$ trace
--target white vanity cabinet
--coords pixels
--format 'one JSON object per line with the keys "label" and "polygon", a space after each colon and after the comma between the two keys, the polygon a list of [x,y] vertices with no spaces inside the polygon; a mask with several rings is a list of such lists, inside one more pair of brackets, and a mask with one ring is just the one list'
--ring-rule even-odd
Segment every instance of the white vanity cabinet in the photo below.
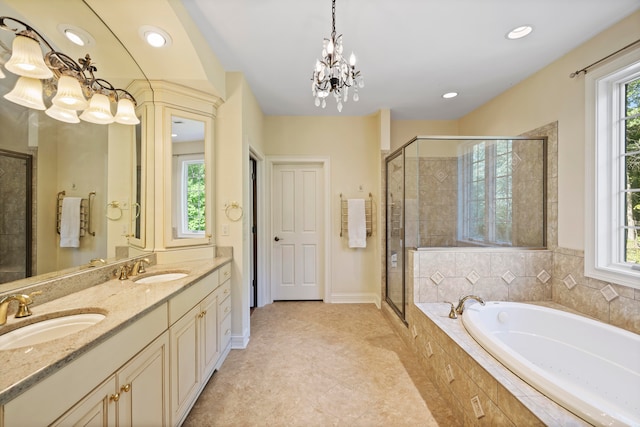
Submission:
{"label": "white vanity cabinet", "polygon": [[[69,416],[69,422],[60,420],[61,425],[75,424],[70,421],[93,420],[87,425],[116,425],[115,418],[117,411],[110,397],[126,384],[131,384],[131,390],[135,389],[135,393],[130,393],[126,400],[135,403],[142,402],[152,408],[160,404],[156,399],[162,397],[166,403],[167,389],[151,390],[156,379],[149,380],[157,374],[164,387],[168,387],[168,374],[166,368],[160,371],[158,361],[167,365],[167,304],[165,303],[105,341],[35,385],[4,405],[3,426],[9,427],[50,425],[61,417]],[[144,417],[145,408],[135,408],[131,417]],[[167,415],[162,413],[157,414],[167,419]],[[157,360],[158,354],[163,355]]]}
{"label": "white vanity cabinet", "polygon": [[96,426],[167,426],[169,416],[167,405],[169,390],[168,357],[168,349],[169,343],[168,332],[165,332],[114,374],[56,421],[53,426],[87,425]]}
{"label": "white vanity cabinet", "polygon": [[211,375],[222,363],[230,348],[230,262],[203,277],[145,315],[6,403],[0,409],[0,427],[89,425],[97,426],[176,426],[182,423]]}
{"label": "white vanity cabinet", "polygon": [[220,333],[224,331],[230,337],[229,315],[220,313],[221,303],[230,300],[230,281],[223,278],[230,276],[230,263],[226,265],[204,278],[190,289],[169,301],[170,335],[171,360],[170,364],[171,378],[171,424],[175,426],[181,424],[214,371],[223,361],[222,356],[228,354],[221,351],[229,344]]}

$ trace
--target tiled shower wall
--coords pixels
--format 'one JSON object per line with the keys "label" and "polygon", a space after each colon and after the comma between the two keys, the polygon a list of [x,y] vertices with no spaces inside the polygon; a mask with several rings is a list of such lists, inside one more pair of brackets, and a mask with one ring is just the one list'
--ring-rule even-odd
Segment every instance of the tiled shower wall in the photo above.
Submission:
{"label": "tiled shower wall", "polygon": [[24,160],[13,157],[0,156],[0,198],[1,202],[0,207],[0,283],[11,281],[24,278],[26,273],[26,268],[24,256],[26,242],[25,238],[26,226],[25,219],[26,175]]}

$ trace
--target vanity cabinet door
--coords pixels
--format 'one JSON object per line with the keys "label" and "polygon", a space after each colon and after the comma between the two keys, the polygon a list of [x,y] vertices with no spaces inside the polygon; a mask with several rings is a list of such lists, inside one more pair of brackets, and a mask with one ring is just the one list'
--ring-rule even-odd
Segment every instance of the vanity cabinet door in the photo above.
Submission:
{"label": "vanity cabinet door", "polygon": [[201,309],[199,303],[170,327],[170,335],[171,405],[171,425],[179,425],[191,406],[198,393],[201,383],[200,379],[199,354],[200,338],[199,334]]}
{"label": "vanity cabinet door", "polygon": [[116,426],[116,407],[118,396],[113,392],[116,388],[116,381],[115,376],[112,376],[104,382],[52,424],[53,427],[64,426],[78,426],[97,427]]}
{"label": "vanity cabinet door", "polygon": [[118,371],[117,378],[118,392],[120,396],[118,403],[118,426],[167,426],[169,422],[168,402],[169,390],[169,341],[168,332],[165,332],[138,355]]}
{"label": "vanity cabinet door", "polygon": [[213,292],[201,302],[201,311],[202,315],[201,320],[201,355],[203,363],[202,371],[203,381],[206,381],[213,372],[220,355],[220,350],[218,336],[218,297],[217,292]]}

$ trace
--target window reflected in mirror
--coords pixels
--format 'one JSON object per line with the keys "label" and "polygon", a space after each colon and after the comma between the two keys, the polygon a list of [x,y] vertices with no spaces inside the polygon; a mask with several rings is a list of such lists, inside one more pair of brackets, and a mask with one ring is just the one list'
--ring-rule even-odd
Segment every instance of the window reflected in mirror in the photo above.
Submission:
{"label": "window reflected in mirror", "polygon": [[174,239],[195,238],[204,238],[206,230],[206,191],[205,156],[205,122],[176,116],[172,116],[171,138],[172,144],[172,198],[175,202],[172,206],[172,233]]}

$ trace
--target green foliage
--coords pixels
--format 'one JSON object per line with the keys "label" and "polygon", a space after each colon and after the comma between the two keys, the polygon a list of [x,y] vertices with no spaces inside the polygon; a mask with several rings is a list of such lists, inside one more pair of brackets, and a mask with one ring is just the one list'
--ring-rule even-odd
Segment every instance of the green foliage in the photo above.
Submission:
{"label": "green foliage", "polygon": [[[640,190],[640,78],[626,84],[625,112],[626,116],[630,118],[626,120],[626,134],[625,139],[626,153],[629,153],[626,163],[627,179],[627,185],[629,189],[633,189]],[[640,233],[629,233],[626,247],[627,251],[626,256],[627,261],[640,263]],[[630,204],[629,210],[631,215],[629,222],[633,222],[636,226],[640,226],[640,192],[632,192],[626,201]]]}
{"label": "green foliage", "polygon": [[192,163],[188,165],[187,176],[187,214],[188,228],[190,231],[205,232],[205,172],[204,163]]}

